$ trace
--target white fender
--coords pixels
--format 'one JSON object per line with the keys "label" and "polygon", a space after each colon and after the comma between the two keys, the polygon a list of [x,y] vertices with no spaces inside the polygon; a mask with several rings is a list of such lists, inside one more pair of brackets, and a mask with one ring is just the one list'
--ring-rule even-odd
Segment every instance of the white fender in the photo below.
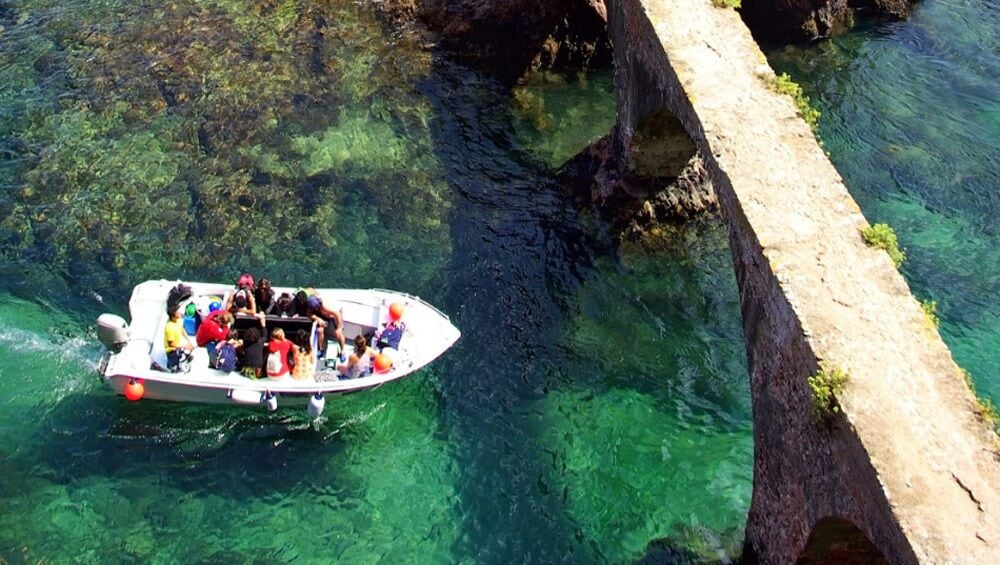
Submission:
{"label": "white fender", "polygon": [[312,418],[318,418],[324,410],[325,406],[325,399],[322,393],[318,392],[311,396],[307,408],[307,413]]}
{"label": "white fender", "polygon": [[259,405],[263,400],[263,396],[260,392],[246,389],[231,389],[228,396],[234,403],[244,405]]}

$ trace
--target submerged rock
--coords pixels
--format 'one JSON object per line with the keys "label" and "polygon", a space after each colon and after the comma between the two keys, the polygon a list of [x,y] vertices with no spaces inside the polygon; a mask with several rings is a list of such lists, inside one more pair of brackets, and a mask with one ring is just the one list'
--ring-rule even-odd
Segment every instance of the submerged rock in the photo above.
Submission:
{"label": "submerged rock", "polygon": [[[0,241],[5,242],[3,273],[14,272],[31,295],[38,281],[70,282],[83,295],[125,296],[132,285],[147,278],[184,277],[224,280],[247,267],[283,280],[336,280],[345,287],[360,279],[390,281],[403,272],[417,289],[449,255],[449,193],[429,136],[430,105],[410,86],[430,71],[431,55],[419,45],[388,34],[370,6],[347,3],[291,3],[274,0],[185,0],[168,4],[138,4],[114,19],[114,35],[100,33],[111,15],[76,3],[42,12],[18,36],[0,44],[0,58],[11,63],[0,71],[0,98],[11,103],[0,115],[0,184],[9,185],[0,204]],[[24,265],[41,265],[25,274]]]}

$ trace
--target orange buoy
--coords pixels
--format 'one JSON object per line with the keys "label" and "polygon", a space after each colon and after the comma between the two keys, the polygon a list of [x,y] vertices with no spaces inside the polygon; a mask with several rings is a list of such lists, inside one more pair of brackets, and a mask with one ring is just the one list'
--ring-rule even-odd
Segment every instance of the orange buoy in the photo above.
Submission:
{"label": "orange buoy", "polygon": [[374,363],[374,369],[376,373],[384,373],[388,371],[392,366],[392,361],[387,355],[383,354],[379,354],[375,356]]}
{"label": "orange buoy", "polygon": [[124,391],[125,397],[130,401],[138,401],[144,394],[144,387],[141,381],[134,378],[125,386]]}
{"label": "orange buoy", "polygon": [[389,316],[391,321],[396,321],[400,320],[403,315],[405,311],[405,306],[401,303],[392,303],[389,308]]}

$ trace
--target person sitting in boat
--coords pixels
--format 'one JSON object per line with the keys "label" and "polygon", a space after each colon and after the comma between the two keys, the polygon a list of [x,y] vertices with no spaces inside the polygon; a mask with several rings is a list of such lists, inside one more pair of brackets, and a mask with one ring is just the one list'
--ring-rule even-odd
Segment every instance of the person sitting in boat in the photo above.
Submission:
{"label": "person sitting in boat", "polygon": [[266,327],[266,314],[263,312],[257,312],[255,309],[254,299],[252,297],[248,299],[243,295],[234,297],[230,302],[229,311],[234,315],[243,315],[256,317],[261,327]]}
{"label": "person sitting in boat", "polygon": [[174,309],[164,329],[164,348],[166,352],[167,360],[167,370],[173,372],[179,372],[182,359],[189,356],[194,347],[184,328],[182,320],[183,316],[183,309],[179,306]]}
{"label": "person sitting in boat", "polygon": [[197,331],[195,338],[196,342],[199,347],[206,347],[209,354],[209,366],[215,368],[217,359],[216,345],[227,338],[229,329],[234,323],[234,318],[228,311],[220,309],[213,312],[203,320]]}
{"label": "person sitting in boat", "polygon": [[294,317],[297,313],[295,300],[293,296],[287,292],[283,292],[274,302],[273,304],[266,313],[270,315],[285,317]]}
{"label": "person sitting in boat", "polygon": [[234,329],[230,329],[226,340],[217,345],[217,360],[216,369],[227,373],[237,371],[238,355],[238,349],[242,347],[242,341],[238,337],[238,332]]}
{"label": "person sitting in boat", "polygon": [[307,316],[313,319],[321,330],[318,336],[318,356],[325,356],[327,344],[330,339],[335,339],[339,346],[339,361],[345,362],[346,341],[343,332],[343,325],[341,315],[326,307],[315,289],[305,288],[298,291],[295,298],[297,314]]}
{"label": "person sitting in boat", "polygon": [[344,377],[350,379],[358,378],[366,375],[370,372],[373,358],[376,353],[372,348],[368,347],[366,338],[362,335],[359,335],[354,338],[354,351],[350,356],[345,363],[337,365],[338,372]]}
{"label": "person sitting in boat", "polygon": [[276,328],[272,331],[270,340],[268,343],[268,355],[266,365],[267,374],[270,379],[276,380],[283,379],[289,376],[290,372],[290,368],[288,360],[290,355],[293,355],[293,350],[294,344],[286,338],[282,328]]}
{"label": "person sitting in boat", "polygon": [[251,275],[245,273],[237,280],[237,288],[229,297],[225,308],[234,315],[240,314],[249,315],[257,317],[262,328],[266,326],[266,314],[257,310],[254,288],[254,281]]}
{"label": "person sitting in boat", "polygon": [[314,288],[301,288],[294,294],[291,311],[294,312],[290,315],[301,317],[308,317],[309,306],[308,305],[308,299],[312,297],[316,292]]}
{"label": "person sitting in boat", "polygon": [[249,378],[257,379],[261,377],[265,366],[264,353],[264,342],[260,330],[255,327],[250,327],[244,333],[242,355],[240,363],[242,368],[243,375]]}
{"label": "person sitting in boat", "polygon": [[402,321],[396,320],[389,322],[376,332],[374,341],[377,348],[381,351],[387,349],[398,350],[401,339],[405,330],[405,326]]}
{"label": "person sitting in boat", "polygon": [[292,377],[296,380],[308,380],[314,378],[317,360],[315,353],[312,348],[310,334],[307,330],[302,329],[295,333],[295,347],[294,351],[295,361],[295,365],[292,369]]}
{"label": "person sitting in boat", "polygon": [[270,280],[266,278],[261,278],[258,282],[254,289],[255,310],[259,313],[269,314],[273,308],[275,303],[275,293]]}

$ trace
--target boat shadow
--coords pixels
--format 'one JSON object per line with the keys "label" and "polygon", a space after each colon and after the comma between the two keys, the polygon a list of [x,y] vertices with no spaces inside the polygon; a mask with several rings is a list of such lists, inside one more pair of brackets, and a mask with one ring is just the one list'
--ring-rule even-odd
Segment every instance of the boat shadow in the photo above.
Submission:
{"label": "boat shadow", "polygon": [[131,403],[107,392],[67,395],[46,409],[42,424],[49,433],[30,453],[34,469],[48,481],[64,485],[98,477],[104,480],[128,480],[148,476],[163,488],[196,494],[210,488],[212,494],[238,500],[282,495],[301,489],[324,488],[330,481],[331,468],[345,448],[344,436],[354,432],[343,422],[358,423],[380,405],[376,399],[343,405],[329,401],[323,417],[313,421],[302,407],[288,408],[272,413],[257,407],[187,404],[147,400]]}

